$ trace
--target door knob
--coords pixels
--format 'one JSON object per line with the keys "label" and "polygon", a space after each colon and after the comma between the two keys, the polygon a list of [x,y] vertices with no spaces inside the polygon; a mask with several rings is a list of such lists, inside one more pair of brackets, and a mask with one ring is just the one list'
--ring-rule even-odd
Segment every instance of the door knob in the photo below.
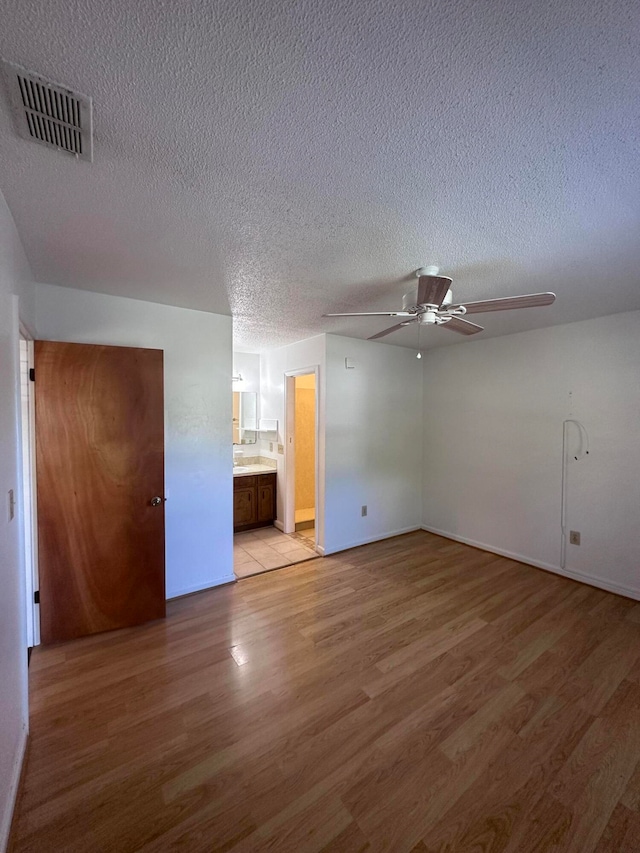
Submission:
{"label": "door knob", "polygon": [[161,496],[156,496],[152,498],[150,502],[151,506],[158,506],[162,504],[164,500]]}

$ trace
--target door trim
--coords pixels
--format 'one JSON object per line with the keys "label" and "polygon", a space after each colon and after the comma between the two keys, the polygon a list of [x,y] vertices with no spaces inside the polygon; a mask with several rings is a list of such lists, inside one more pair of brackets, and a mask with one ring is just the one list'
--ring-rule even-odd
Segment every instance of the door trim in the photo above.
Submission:
{"label": "door trim", "polygon": [[[26,380],[28,389],[27,406],[27,422],[24,423],[22,415],[22,393],[20,399],[22,486],[21,499],[23,518],[23,568],[25,579],[26,633],[27,647],[32,647],[40,644],[40,607],[35,601],[35,592],[39,590],[38,558],[37,514],[36,462],[35,457],[35,384],[29,379],[29,373],[34,367],[34,338],[21,321],[19,327],[19,339],[26,342],[27,350]],[[20,379],[22,384],[23,363],[20,359]]]}
{"label": "door trim", "polygon": [[319,437],[320,377],[320,368],[317,364],[307,367],[285,372],[285,448],[284,465],[285,483],[284,506],[284,532],[290,534],[295,532],[295,381],[295,377],[313,374],[315,378],[315,406],[314,419],[315,441],[315,531],[314,549],[319,553],[318,538],[324,514],[324,508],[320,501],[319,478],[319,452],[320,444]]}

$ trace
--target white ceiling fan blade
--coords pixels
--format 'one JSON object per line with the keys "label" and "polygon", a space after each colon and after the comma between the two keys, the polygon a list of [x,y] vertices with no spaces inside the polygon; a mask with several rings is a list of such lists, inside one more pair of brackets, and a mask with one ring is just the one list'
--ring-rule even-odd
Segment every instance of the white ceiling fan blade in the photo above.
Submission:
{"label": "white ceiling fan blade", "polygon": [[342,313],[331,313],[321,315],[325,317],[371,316],[388,316],[393,317],[398,316],[409,317],[414,315],[407,311],[395,311],[391,312],[364,312]]}
{"label": "white ceiling fan blade", "polygon": [[439,308],[452,284],[452,279],[444,276],[432,275],[419,276],[418,282],[417,305],[423,305],[427,304],[434,305]]}
{"label": "white ceiling fan blade", "polygon": [[550,292],[494,299],[480,301],[462,303],[466,309],[466,313],[470,314],[532,307],[537,307],[550,305],[555,301],[556,297],[554,293]]}
{"label": "white ceiling fan blade", "polygon": [[484,330],[484,327],[466,320],[460,317],[453,317],[445,323],[439,324],[439,328],[443,328],[465,335],[472,335],[480,332]]}
{"label": "white ceiling fan blade", "polygon": [[411,324],[417,322],[417,318],[412,320],[400,323],[384,330],[376,334],[369,337],[368,340],[374,340],[383,337],[396,331],[403,327]]}

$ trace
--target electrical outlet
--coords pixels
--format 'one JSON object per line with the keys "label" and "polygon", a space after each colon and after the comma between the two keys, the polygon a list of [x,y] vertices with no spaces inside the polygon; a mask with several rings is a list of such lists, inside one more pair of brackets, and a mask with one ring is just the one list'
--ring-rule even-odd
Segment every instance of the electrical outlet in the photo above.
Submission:
{"label": "electrical outlet", "polygon": [[361,510],[361,517],[366,517],[367,515],[367,505],[362,505]]}
{"label": "electrical outlet", "polygon": [[282,455],[284,454],[284,445],[282,444],[278,444],[278,453]]}
{"label": "electrical outlet", "polygon": [[576,531],[570,531],[569,538],[570,544],[576,545],[580,546],[580,532]]}
{"label": "electrical outlet", "polygon": [[273,452],[273,448],[274,446],[272,441],[270,442],[269,443],[269,448],[270,452]]}

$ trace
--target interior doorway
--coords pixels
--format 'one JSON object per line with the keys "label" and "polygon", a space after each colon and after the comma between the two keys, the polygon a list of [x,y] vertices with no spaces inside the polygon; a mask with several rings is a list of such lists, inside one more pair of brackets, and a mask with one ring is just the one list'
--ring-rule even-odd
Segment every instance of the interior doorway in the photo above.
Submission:
{"label": "interior doorway", "polygon": [[294,376],[294,415],[295,421],[294,464],[295,468],[294,485],[294,513],[295,531],[315,539],[315,373]]}
{"label": "interior doorway", "polygon": [[318,481],[318,386],[317,367],[293,372],[286,375],[286,414],[287,418],[286,459],[285,531],[303,536],[313,548],[317,549]]}
{"label": "interior doorway", "polygon": [[[313,366],[285,374],[285,401],[286,423],[284,434],[284,471],[279,470],[277,478],[278,517],[273,523],[245,525],[245,529],[238,530],[241,510],[251,503],[249,496],[253,481],[257,481],[258,498],[261,478],[271,476],[276,480],[276,467],[270,468],[265,464],[271,459],[245,457],[241,465],[234,468],[234,575],[239,579],[277,569],[293,566],[317,557],[319,553],[316,525],[318,517],[318,368]],[[237,412],[241,420],[242,408]]]}

